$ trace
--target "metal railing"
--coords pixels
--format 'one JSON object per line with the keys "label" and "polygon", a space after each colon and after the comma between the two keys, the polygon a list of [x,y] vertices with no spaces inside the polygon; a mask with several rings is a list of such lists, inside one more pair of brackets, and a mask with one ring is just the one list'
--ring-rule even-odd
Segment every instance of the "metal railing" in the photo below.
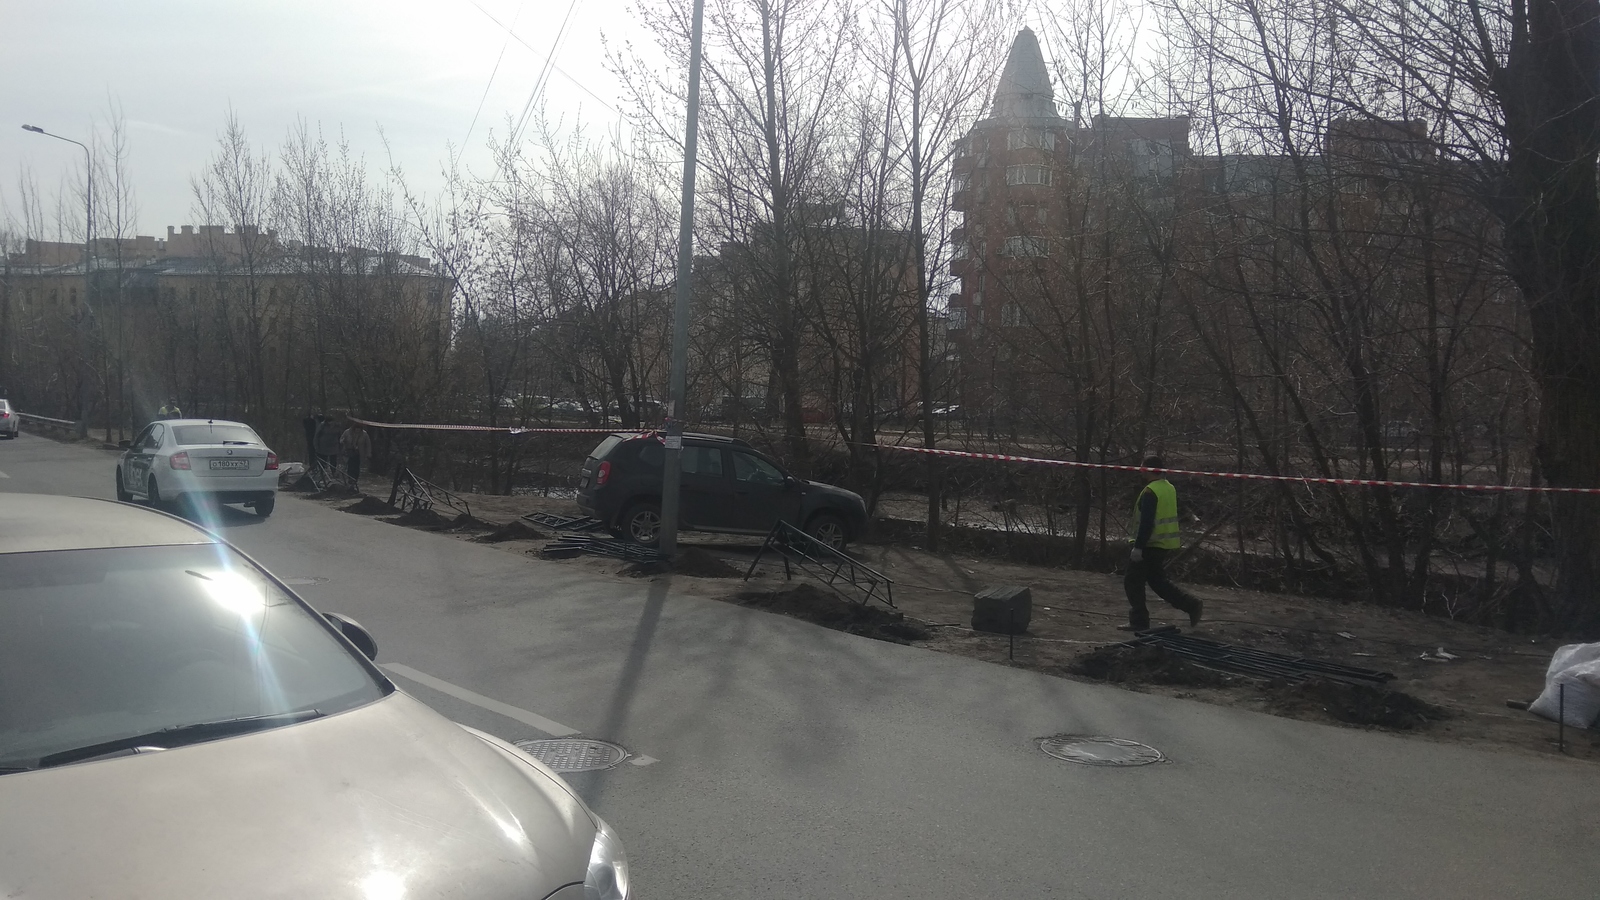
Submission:
{"label": "metal railing", "polygon": [[77,421],[60,419],[44,416],[14,411],[13,414],[27,420],[35,420],[50,424],[68,428],[74,428],[78,425]]}
{"label": "metal railing", "polygon": [[752,577],[764,554],[770,549],[783,556],[786,581],[792,579],[792,567],[797,567],[807,574],[822,581],[843,596],[848,596],[840,587],[845,586],[852,588],[857,596],[849,597],[865,605],[875,599],[895,609],[891,579],[836,548],[824,543],[791,524],[780,520],[769,533],[745,575],[746,582]]}
{"label": "metal railing", "polygon": [[388,503],[404,512],[432,511],[436,505],[441,505],[459,514],[470,516],[470,506],[466,500],[416,475],[406,466],[402,464],[397,466]]}
{"label": "metal railing", "polygon": [[331,463],[324,459],[315,459],[307,469],[306,476],[310,478],[312,483],[319,492],[337,488],[354,491],[358,488],[355,480],[350,477],[347,472],[335,464]]}

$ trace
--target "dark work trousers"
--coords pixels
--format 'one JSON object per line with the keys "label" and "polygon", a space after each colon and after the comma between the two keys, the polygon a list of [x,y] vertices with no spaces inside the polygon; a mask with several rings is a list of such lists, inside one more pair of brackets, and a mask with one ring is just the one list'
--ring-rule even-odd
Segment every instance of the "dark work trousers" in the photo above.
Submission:
{"label": "dark work trousers", "polygon": [[360,454],[355,452],[348,452],[346,461],[348,474],[352,480],[358,481],[361,473],[362,458]]}
{"label": "dark work trousers", "polygon": [[1165,574],[1163,566],[1170,551],[1161,548],[1147,547],[1143,549],[1142,562],[1131,562],[1123,583],[1130,606],[1129,623],[1136,631],[1150,628],[1150,617],[1146,602],[1146,583],[1164,600],[1175,608],[1192,615],[1201,606],[1198,599],[1172,583]]}

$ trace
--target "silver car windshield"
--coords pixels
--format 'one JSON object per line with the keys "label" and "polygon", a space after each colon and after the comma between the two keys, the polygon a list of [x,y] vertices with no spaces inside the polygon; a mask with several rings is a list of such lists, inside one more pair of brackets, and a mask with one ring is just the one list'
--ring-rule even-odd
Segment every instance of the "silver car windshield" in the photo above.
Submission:
{"label": "silver car windshield", "polygon": [[250,427],[242,425],[213,423],[209,424],[183,425],[173,428],[176,444],[185,446],[231,443],[250,444],[263,444],[261,439]]}
{"label": "silver car windshield", "polygon": [[315,615],[266,578],[263,573],[224,545],[190,545],[0,554],[0,772],[30,768],[41,759],[117,740],[205,723],[262,717],[296,721],[286,714],[327,715],[381,698],[390,688],[336,638]]}

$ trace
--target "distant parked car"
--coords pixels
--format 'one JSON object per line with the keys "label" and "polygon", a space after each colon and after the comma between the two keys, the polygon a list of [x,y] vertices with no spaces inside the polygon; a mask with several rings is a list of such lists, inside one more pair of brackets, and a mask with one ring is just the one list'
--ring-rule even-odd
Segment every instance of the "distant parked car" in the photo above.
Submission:
{"label": "distant parked car", "polygon": [[115,475],[116,497],[123,502],[141,498],[155,508],[167,503],[208,501],[245,504],[263,518],[273,513],[279,478],[278,457],[250,426],[237,422],[200,419],[177,419],[151,423],[131,441],[123,441]]}
{"label": "distant parked car", "polygon": [[0,435],[12,440],[18,436],[20,424],[20,416],[11,406],[7,399],[0,399]]}
{"label": "distant parked car", "polygon": [[[685,434],[681,460],[680,529],[695,531],[742,534],[767,534],[779,520],[789,522],[836,549],[861,535],[867,524],[866,504],[858,494],[838,487],[793,476],[742,440],[705,434]],[[613,434],[600,443],[583,464],[577,501],[580,508],[618,534],[643,545],[655,545],[661,523],[660,495],[664,452],[663,438],[655,434]]]}

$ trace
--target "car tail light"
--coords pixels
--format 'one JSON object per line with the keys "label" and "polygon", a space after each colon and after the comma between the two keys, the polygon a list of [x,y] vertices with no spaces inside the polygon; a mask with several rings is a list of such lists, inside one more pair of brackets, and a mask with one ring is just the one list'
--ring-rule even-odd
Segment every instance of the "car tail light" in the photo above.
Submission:
{"label": "car tail light", "polygon": [[169,462],[171,468],[178,470],[189,470],[191,467],[189,457],[187,451],[180,451],[170,457]]}
{"label": "car tail light", "polygon": [[266,466],[266,470],[278,470],[279,468],[278,458],[276,454],[269,451]]}
{"label": "car tail light", "polygon": [[596,486],[602,486],[607,483],[611,469],[611,463],[608,461],[602,461],[599,466],[596,473]]}
{"label": "car tail light", "polygon": [[0,419],[9,418],[10,412],[0,411]]}

